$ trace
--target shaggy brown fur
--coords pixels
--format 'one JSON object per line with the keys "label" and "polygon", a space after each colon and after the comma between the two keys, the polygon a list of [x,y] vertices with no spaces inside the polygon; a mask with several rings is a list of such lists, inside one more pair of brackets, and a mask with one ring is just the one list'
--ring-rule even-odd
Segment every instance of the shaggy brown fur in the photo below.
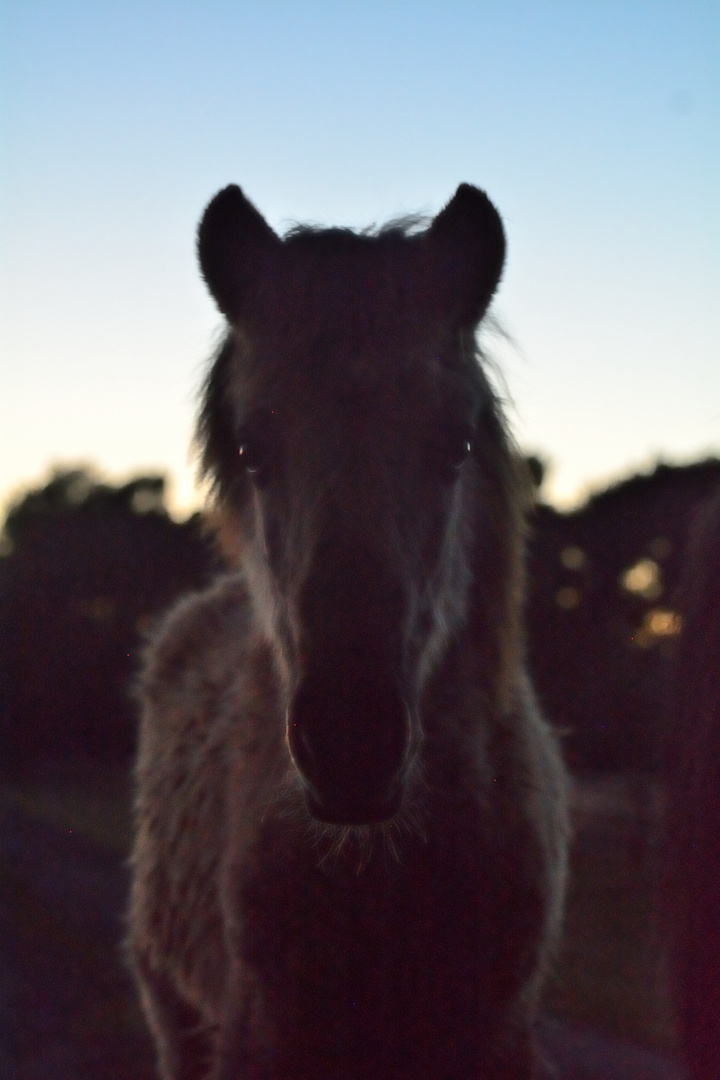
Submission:
{"label": "shaggy brown fur", "polygon": [[129,918],[131,954],[163,1077],[226,1080],[526,1080],[539,1074],[532,1034],[537,1000],[559,934],[565,878],[567,834],[565,778],[553,735],[536,710],[523,666],[522,583],[523,476],[476,349],[474,333],[499,279],[505,251],[501,220],[484,194],[465,184],[423,233],[396,225],[373,235],[299,229],[280,240],[235,186],[215,196],[199,228],[201,270],[230,327],[206,383],[199,430],[204,469],[213,481],[220,532],[238,571],[177,605],[156,633],[143,670],[134,875]]}
{"label": "shaggy brown fur", "polygon": [[676,691],[676,720],[667,766],[671,804],[669,865],[671,872],[671,930],[675,936],[675,976],[681,1044],[690,1080],[716,1080],[720,1073],[720,494],[702,508],[689,554],[682,601],[683,626]]}

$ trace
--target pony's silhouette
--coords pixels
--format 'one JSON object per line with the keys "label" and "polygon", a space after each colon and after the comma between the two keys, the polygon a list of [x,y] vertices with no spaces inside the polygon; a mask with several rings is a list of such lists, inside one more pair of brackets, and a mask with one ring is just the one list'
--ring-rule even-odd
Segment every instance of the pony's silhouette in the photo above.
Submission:
{"label": "pony's silhouette", "polygon": [[538,1074],[532,1029],[538,996],[559,933],[566,863],[565,778],[553,735],[536,710],[525,673],[522,626],[523,524],[528,485],[479,355],[474,335],[499,281],[506,249],[502,220],[483,192],[465,184],[423,231],[409,220],[372,233],[296,228],[281,240],[236,186],[227,187],[210,202],[199,228],[199,265],[229,328],[205,383],[198,432],[203,471],[212,482],[218,531],[236,570],[176,606],[151,641],[140,683],[142,706],[129,947],[164,1078],[209,1077],[221,1080],[525,1080]]}

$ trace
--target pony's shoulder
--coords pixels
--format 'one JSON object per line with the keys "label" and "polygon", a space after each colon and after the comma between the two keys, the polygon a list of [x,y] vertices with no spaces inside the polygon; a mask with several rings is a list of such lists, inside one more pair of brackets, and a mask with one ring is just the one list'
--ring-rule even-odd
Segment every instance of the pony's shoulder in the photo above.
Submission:
{"label": "pony's shoulder", "polygon": [[148,640],[138,683],[140,697],[150,703],[174,689],[187,691],[190,686],[207,691],[226,685],[248,645],[252,632],[250,605],[244,580],[240,575],[228,574],[220,577],[205,590],[185,595],[161,618]]}

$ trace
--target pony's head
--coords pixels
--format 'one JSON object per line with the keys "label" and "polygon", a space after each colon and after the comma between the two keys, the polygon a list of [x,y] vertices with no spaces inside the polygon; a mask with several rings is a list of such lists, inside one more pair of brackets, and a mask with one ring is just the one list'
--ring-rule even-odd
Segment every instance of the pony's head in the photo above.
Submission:
{"label": "pony's head", "polygon": [[[254,609],[274,650],[285,694],[288,743],[312,816],[336,824],[364,824],[390,819],[401,805],[405,783],[422,738],[422,702],[429,681],[463,635],[480,601],[493,619],[493,575],[505,576],[507,558],[497,536],[510,512],[498,503],[508,449],[494,399],[477,359],[474,334],[499,281],[506,249],[502,224],[494,207],[481,191],[464,184],[423,233],[393,225],[373,235],[340,230],[295,229],[281,240],[235,185],[222,190],[209,204],[199,228],[198,247],[202,274],[230,327],[207,380],[198,431],[204,471],[213,481],[227,547],[244,570]],[[476,551],[483,545],[490,565],[480,573]]]}

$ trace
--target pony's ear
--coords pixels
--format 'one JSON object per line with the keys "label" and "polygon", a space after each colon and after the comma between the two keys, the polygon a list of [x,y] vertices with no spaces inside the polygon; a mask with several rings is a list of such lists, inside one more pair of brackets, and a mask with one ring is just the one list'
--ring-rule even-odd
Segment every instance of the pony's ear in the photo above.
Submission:
{"label": "pony's ear", "polygon": [[426,235],[431,261],[430,271],[436,276],[435,287],[441,299],[444,317],[460,327],[474,327],[483,316],[499,282],[505,260],[505,234],[500,216],[484,192],[468,184],[461,184],[450,202],[434,219]]}
{"label": "pony's ear", "polygon": [[198,228],[197,249],[202,274],[221,312],[232,322],[241,317],[248,291],[257,275],[258,269],[268,252],[280,245],[280,240],[257,210],[246,198],[237,185],[230,185],[218,193],[208,205]]}

